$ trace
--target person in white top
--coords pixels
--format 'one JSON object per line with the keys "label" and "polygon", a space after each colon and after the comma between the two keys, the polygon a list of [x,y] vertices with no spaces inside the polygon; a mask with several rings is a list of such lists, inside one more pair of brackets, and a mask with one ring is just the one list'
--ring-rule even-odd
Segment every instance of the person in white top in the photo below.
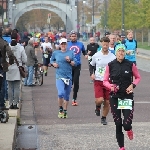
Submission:
{"label": "person in white top", "polygon": [[[101,39],[102,49],[103,50],[99,51],[92,56],[92,61],[90,63],[90,74],[93,81],[94,79],[94,84],[95,98],[95,102],[96,106],[95,113],[97,116],[101,116],[100,115],[101,104],[103,103],[103,112],[101,120],[101,122],[103,125],[107,125],[106,117],[109,111],[109,91],[103,84],[103,80],[105,72],[106,67],[108,64],[108,63],[112,61],[116,58],[114,54],[109,51],[109,43],[110,41],[108,37],[104,37]],[[96,65],[96,70],[95,68]]]}
{"label": "person in white top", "polygon": [[50,42],[49,41],[48,37],[46,35],[45,37],[45,42],[41,44],[41,45],[40,49],[43,54],[43,67],[45,76],[47,76],[48,66],[50,62],[50,58],[52,54],[52,46]]}

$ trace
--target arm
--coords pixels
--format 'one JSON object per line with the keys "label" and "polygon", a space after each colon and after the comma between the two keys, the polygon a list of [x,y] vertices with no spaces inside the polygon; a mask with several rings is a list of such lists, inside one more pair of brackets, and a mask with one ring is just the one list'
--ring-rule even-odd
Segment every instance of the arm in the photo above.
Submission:
{"label": "arm", "polygon": [[24,47],[21,53],[21,61],[24,63],[28,62],[27,61],[27,56],[25,52]]}
{"label": "arm", "polygon": [[30,53],[32,57],[36,62],[37,60],[37,55],[36,57],[34,48],[31,48],[30,51]]}
{"label": "arm", "polygon": [[[135,78],[136,79],[132,82],[134,87],[133,86],[133,88],[139,83],[141,79],[141,77],[136,66],[134,65],[136,64],[133,64],[132,69],[133,75]],[[134,86],[134,85],[135,85],[135,86]]]}
{"label": "arm", "polygon": [[90,71],[90,76],[94,74],[96,62],[95,61],[95,55],[92,56],[92,61],[90,63],[90,69],[89,67]]}
{"label": "arm", "polygon": [[87,55],[84,45],[82,43],[82,52],[84,56]]}
{"label": "arm", "polygon": [[44,52],[43,49],[43,42],[40,47],[40,51],[43,53]]}
{"label": "arm", "polygon": [[104,76],[103,85],[109,89],[112,89],[110,88],[114,85],[110,84],[109,79],[110,72],[109,71],[109,66],[107,64],[105,74]]}

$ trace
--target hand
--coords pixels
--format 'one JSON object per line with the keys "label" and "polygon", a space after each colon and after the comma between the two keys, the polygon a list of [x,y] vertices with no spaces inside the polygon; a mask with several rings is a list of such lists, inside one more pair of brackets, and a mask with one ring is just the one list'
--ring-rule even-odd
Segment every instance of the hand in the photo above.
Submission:
{"label": "hand", "polygon": [[88,55],[85,55],[85,58],[88,59]]}
{"label": "hand", "polygon": [[92,81],[93,80],[95,80],[95,75],[93,73],[91,76]]}
{"label": "hand", "polygon": [[139,52],[140,51],[136,50],[136,53],[139,54]]}
{"label": "hand", "polygon": [[133,84],[131,84],[126,90],[127,94],[133,93]]}
{"label": "hand", "polygon": [[70,60],[69,56],[66,56],[65,58],[67,62],[70,62]]}
{"label": "hand", "polygon": [[91,54],[91,51],[88,51],[87,55],[88,53],[88,55]]}
{"label": "hand", "polygon": [[129,51],[128,49],[126,52],[127,55],[130,55],[131,53],[130,49]]}
{"label": "hand", "polygon": [[56,69],[57,68],[59,67],[57,63],[53,63],[53,65]]}
{"label": "hand", "polygon": [[49,67],[51,67],[51,64],[48,64]]}

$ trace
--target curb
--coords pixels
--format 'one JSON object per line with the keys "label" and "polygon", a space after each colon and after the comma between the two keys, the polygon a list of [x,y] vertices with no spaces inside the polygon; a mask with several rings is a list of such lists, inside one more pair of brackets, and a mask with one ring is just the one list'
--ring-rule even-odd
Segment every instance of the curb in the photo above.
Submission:
{"label": "curb", "polygon": [[145,59],[150,60],[150,57],[149,57],[142,55],[138,54],[135,56],[141,58]]}

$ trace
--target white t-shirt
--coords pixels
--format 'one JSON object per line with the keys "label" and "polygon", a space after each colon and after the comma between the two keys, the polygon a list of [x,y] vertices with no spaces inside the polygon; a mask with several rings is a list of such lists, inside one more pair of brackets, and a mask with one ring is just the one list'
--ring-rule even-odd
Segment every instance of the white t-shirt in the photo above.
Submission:
{"label": "white t-shirt", "polygon": [[98,80],[103,81],[104,76],[106,68],[106,66],[107,66],[109,62],[113,61],[116,57],[113,53],[110,52],[106,55],[102,55],[104,54],[100,51],[99,51],[92,56],[92,61],[89,63],[93,66],[97,65],[96,66],[95,76],[95,80]]}
{"label": "white t-shirt", "polygon": [[52,49],[52,47],[51,43],[47,42],[49,43],[45,43],[45,42],[41,44],[41,48],[42,46],[43,48],[44,53],[46,48],[47,47]]}

